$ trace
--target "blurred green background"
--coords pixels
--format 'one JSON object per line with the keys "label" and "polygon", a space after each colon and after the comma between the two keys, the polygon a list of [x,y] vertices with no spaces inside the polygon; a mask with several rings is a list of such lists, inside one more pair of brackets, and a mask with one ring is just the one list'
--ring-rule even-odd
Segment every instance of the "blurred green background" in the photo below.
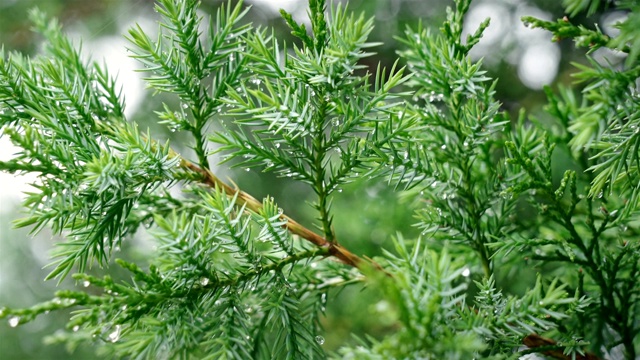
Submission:
{"label": "blurred green background", "polygon": [[[157,124],[153,111],[161,108],[161,100],[170,103],[176,100],[165,96],[151,96],[135,71],[136,63],[127,57],[123,35],[135,23],[152,32],[158,28],[152,0],[0,0],[0,42],[7,51],[18,51],[33,55],[40,50],[40,38],[31,32],[27,17],[28,10],[37,7],[60,19],[69,35],[78,43],[82,39],[84,52],[96,60],[105,60],[112,72],[118,72],[124,90],[129,118],[152,130],[159,139],[172,137],[174,145],[191,139],[170,132]],[[514,113],[524,106],[531,113],[539,113],[545,99],[542,85],[571,82],[572,61],[584,61],[583,54],[569,42],[552,43],[550,35],[542,31],[528,29],[519,20],[522,15],[531,15],[550,20],[565,16],[557,0],[476,0],[465,19],[469,33],[486,17],[491,17],[491,25],[473,53],[474,58],[482,58],[489,75],[500,79],[496,94],[507,110]],[[24,230],[13,230],[11,221],[21,216],[19,204],[22,191],[28,191],[27,179],[0,173],[0,306],[25,307],[50,298],[55,290],[75,286],[68,280],[57,286],[54,282],[44,283],[51,244],[57,239],[45,231],[33,238]],[[399,231],[407,237],[417,236],[418,232],[412,225],[412,204],[400,198],[383,182],[364,179],[343,188],[334,198],[335,229],[339,240],[356,253],[371,256],[379,255],[382,248],[390,248],[390,238]],[[396,60],[397,39],[407,26],[415,27],[419,21],[435,30],[444,19],[445,8],[453,2],[434,0],[350,0],[350,10],[375,17],[376,29],[370,40],[382,42],[377,55],[366,60],[372,67],[379,63],[390,65]],[[352,333],[379,336],[391,330],[386,315],[386,303],[378,296],[360,288],[353,287],[332,295],[324,322],[327,329],[325,346],[329,351],[343,343]],[[0,359],[95,359],[94,348],[80,347],[70,355],[61,344],[44,345],[54,340],[56,331],[64,326],[69,314],[56,312],[27,325],[12,329],[7,323],[0,324]],[[258,172],[232,172],[224,166],[216,172],[234,180],[241,188],[259,198],[270,194],[288,214],[307,225],[312,225],[315,215],[305,200],[312,200],[308,187]],[[254,6],[245,20],[256,24],[275,27],[282,38],[290,40],[290,36],[278,14],[278,8],[284,8],[300,21],[306,18],[306,1],[247,0],[245,4]],[[590,27],[596,21],[607,34],[616,31],[610,26],[626,14],[611,8],[602,10],[590,18],[571,19]],[[0,159],[5,160],[15,151],[3,138],[0,142]],[[203,0],[202,15],[212,14],[220,2]],[[615,55],[602,50],[592,55],[597,59],[619,62]],[[145,241],[139,241],[132,256],[145,257]],[[188,155],[189,149],[183,145],[179,150]]]}

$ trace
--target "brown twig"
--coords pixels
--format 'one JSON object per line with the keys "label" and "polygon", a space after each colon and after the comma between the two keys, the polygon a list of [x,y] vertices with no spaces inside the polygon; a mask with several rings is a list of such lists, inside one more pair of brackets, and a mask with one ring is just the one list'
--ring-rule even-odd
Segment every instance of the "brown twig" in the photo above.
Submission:
{"label": "brown twig", "polygon": [[602,360],[594,354],[590,353],[586,353],[583,355],[579,354],[575,354],[575,357],[569,356],[564,354],[560,347],[558,346],[557,342],[551,339],[545,338],[536,334],[531,334],[526,336],[523,340],[523,344],[532,349],[541,348],[558,347],[558,349],[551,349],[544,351],[544,350],[539,352],[545,355],[556,359],[569,360],[573,359],[578,360]]}
{"label": "brown twig", "polygon": [[[370,266],[383,270],[380,266],[374,262],[368,262],[347,250],[336,242],[331,242],[303,226],[291,218],[286,215],[282,214],[279,219],[286,221],[285,227],[292,233],[320,247],[327,248],[329,254],[344,263],[359,269]],[[213,188],[218,187],[224,191],[229,196],[237,196],[237,201],[239,205],[245,205],[250,211],[259,212],[262,208],[262,203],[249,194],[227,184],[210,171],[202,168],[182,157],[180,165],[184,168],[199,175],[202,183]]]}

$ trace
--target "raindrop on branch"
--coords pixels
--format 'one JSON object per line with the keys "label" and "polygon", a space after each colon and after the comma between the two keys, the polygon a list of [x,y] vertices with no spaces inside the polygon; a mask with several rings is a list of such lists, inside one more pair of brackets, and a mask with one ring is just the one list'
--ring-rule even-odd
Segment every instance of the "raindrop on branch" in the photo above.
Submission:
{"label": "raindrop on branch", "polygon": [[115,328],[115,330],[108,335],[109,342],[110,341],[116,343],[120,337],[120,333],[121,327],[120,325],[116,325]]}
{"label": "raindrop on branch", "polygon": [[15,327],[19,325],[20,320],[19,317],[13,316],[15,317],[12,317],[8,320],[9,324],[11,327]]}

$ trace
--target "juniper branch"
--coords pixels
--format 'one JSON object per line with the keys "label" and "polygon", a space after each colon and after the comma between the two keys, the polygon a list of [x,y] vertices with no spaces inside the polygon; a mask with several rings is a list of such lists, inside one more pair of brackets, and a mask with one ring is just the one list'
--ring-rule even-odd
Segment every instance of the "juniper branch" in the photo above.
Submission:
{"label": "juniper branch", "polygon": [[[305,227],[293,219],[283,213],[280,219],[286,222],[285,227],[292,233],[319,247],[327,249],[327,253],[348,265],[360,269],[366,268],[368,264],[381,269],[379,265],[370,263],[362,259],[334,241],[331,242]],[[262,203],[249,194],[236,187],[232,187],[221,180],[210,170],[204,169],[186,159],[181,158],[179,166],[188,171],[187,178],[195,174],[195,179],[199,181],[203,184],[212,188],[220,187],[227,195],[232,197],[237,195],[237,202],[239,206],[246,206],[248,209],[258,213],[262,207]]]}

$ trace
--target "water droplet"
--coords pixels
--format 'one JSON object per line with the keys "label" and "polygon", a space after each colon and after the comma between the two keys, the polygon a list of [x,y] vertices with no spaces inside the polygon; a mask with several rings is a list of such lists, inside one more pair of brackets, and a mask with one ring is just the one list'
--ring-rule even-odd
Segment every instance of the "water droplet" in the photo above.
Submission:
{"label": "water droplet", "polygon": [[502,198],[508,200],[512,199],[513,195],[510,191],[504,191],[500,194]]}
{"label": "water droplet", "polygon": [[76,325],[71,329],[75,332],[77,332],[80,328],[80,326],[78,325]]}
{"label": "water droplet", "polygon": [[461,273],[463,277],[468,277],[470,274],[471,273],[469,268],[467,267],[461,272],[463,273]]}
{"label": "water droplet", "polygon": [[443,150],[445,150],[447,147],[446,143],[445,145],[444,143],[440,148]]}
{"label": "water droplet", "polygon": [[281,146],[281,143],[275,143],[275,147],[278,148],[282,147]]}
{"label": "water droplet", "polygon": [[315,340],[319,345],[323,345],[325,343],[325,339],[321,336],[317,336],[316,335]]}
{"label": "water droplet", "polygon": [[189,106],[187,103],[183,103],[182,106],[183,109],[187,109]]}
{"label": "water droplet", "polygon": [[250,168],[245,168],[245,171],[248,172],[250,171]]}
{"label": "water droplet", "polygon": [[604,194],[603,191],[600,191],[597,196],[598,198],[602,198]]}
{"label": "water droplet", "polygon": [[13,316],[15,317],[12,317],[8,320],[9,324],[11,327],[15,327],[19,325],[20,320],[19,317]]}
{"label": "water droplet", "polygon": [[89,287],[91,285],[90,281],[86,280],[83,282],[83,286],[85,287]]}
{"label": "water droplet", "polygon": [[115,330],[108,335],[109,342],[110,341],[115,343],[116,342],[117,342],[120,336],[121,325],[116,325],[115,328]]}
{"label": "water droplet", "polygon": [[200,279],[200,284],[203,286],[207,286],[209,284],[210,280],[208,278],[204,277]]}

